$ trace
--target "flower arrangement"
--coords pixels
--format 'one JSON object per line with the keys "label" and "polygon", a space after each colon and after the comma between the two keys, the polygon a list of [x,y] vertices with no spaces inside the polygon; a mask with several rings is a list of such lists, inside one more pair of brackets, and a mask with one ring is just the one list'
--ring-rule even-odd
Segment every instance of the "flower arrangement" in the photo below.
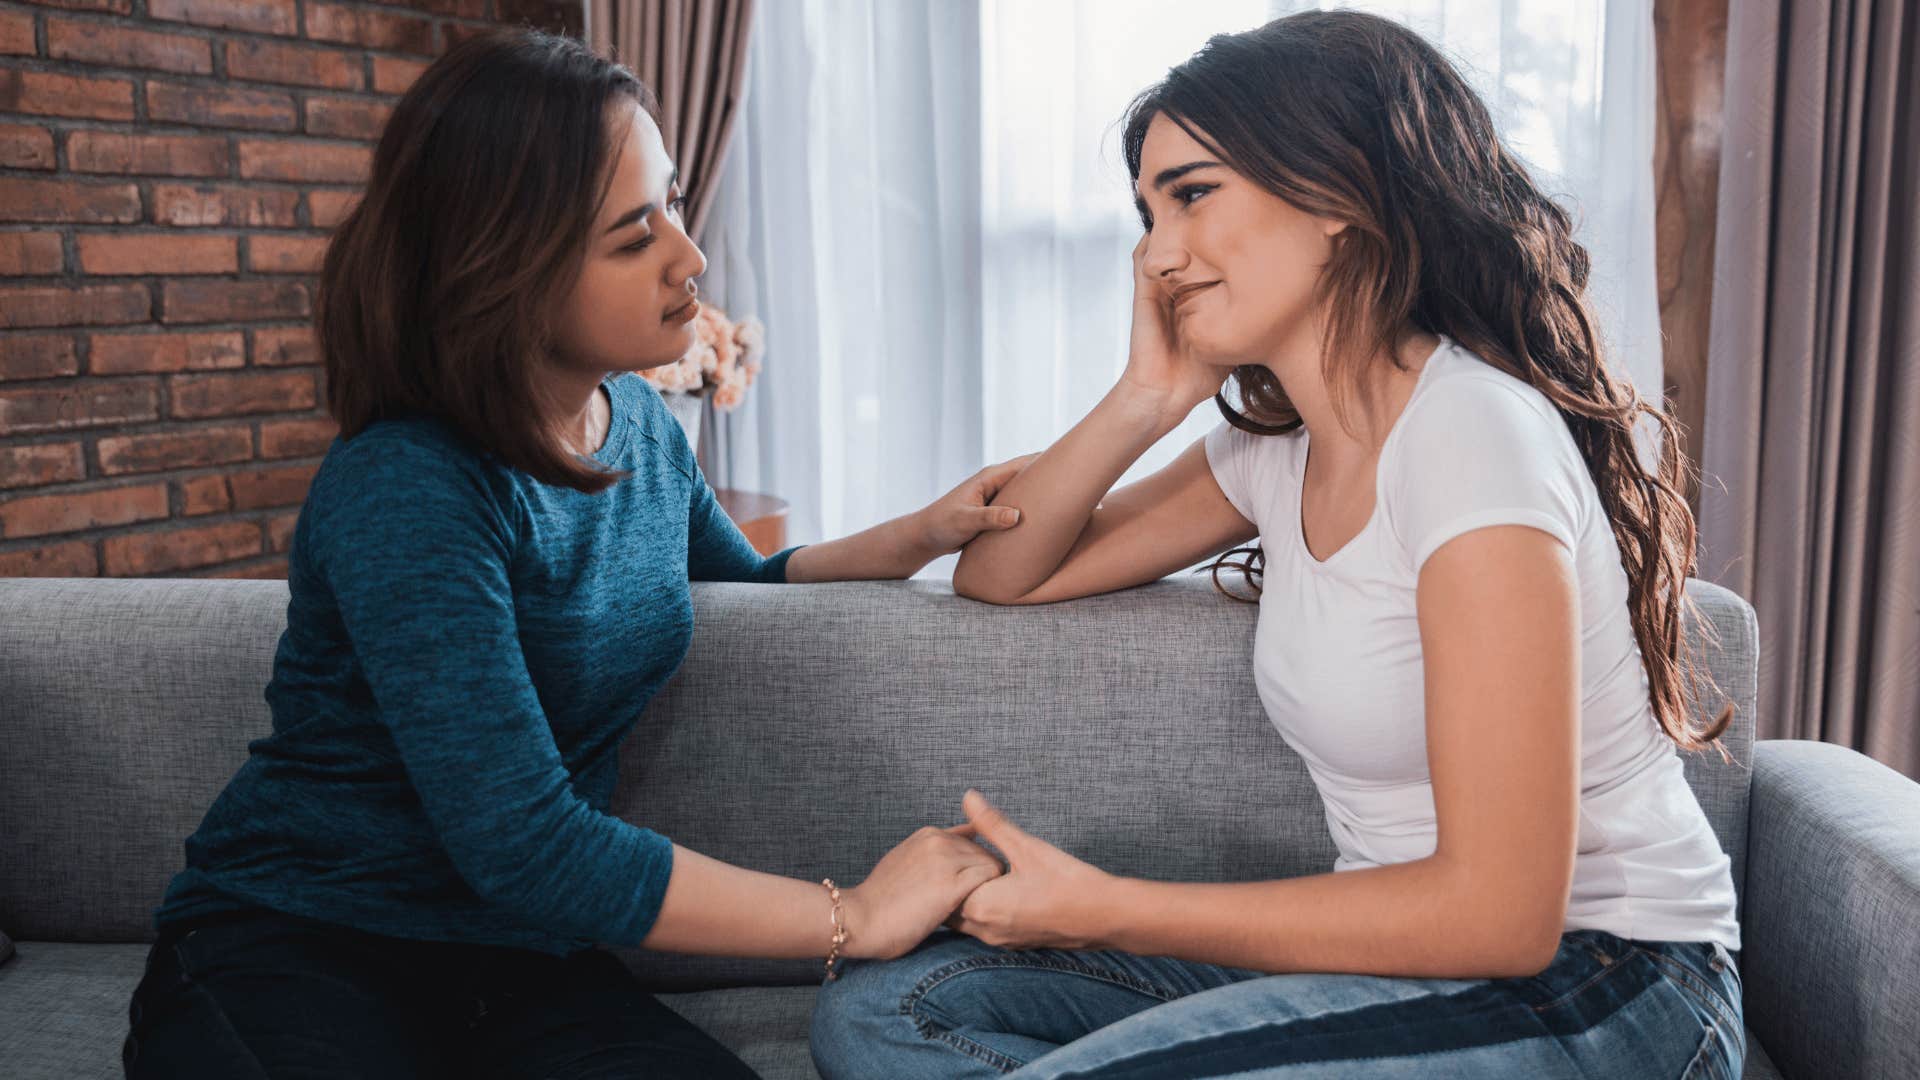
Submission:
{"label": "flower arrangement", "polygon": [[759,320],[751,316],[735,322],[716,306],[703,303],[694,321],[696,339],[685,355],[675,362],[639,372],[660,392],[699,395],[710,391],[716,409],[728,412],[738,407],[760,369],[759,358],[764,349],[765,331]]}

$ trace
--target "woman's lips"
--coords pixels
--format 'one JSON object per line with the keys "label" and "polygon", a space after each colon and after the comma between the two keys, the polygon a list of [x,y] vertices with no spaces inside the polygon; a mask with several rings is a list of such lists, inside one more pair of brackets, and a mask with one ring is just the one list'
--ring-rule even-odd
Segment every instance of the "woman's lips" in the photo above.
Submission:
{"label": "woman's lips", "polygon": [[692,320],[700,312],[700,302],[696,299],[692,299],[680,307],[668,312],[663,318],[663,322],[671,324],[683,324]]}
{"label": "woman's lips", "polygon": [[1191,298],[1218,284],[1218,281],[1183,286],[1175,290],[1172,296],[1172,306],[1177,309]]}

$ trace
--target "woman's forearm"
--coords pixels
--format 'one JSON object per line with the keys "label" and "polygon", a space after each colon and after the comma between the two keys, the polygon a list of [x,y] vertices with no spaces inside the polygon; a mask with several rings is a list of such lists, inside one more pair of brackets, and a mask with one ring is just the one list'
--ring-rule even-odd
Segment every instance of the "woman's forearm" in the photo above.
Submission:
{"label": "woman's forearm", "polygon": [[956,592],[982,600],[1005,601],[1020,597],[1043,583],[1062,563],[1104,495],[1139,456],[1179,423],[1179,416],[1169,418],[1164,397],[1142,392],[1123,382],[1115,386],[1090,413],[1000,491],[993,505],[1019,508],[1020,526],[1002,533],[980,535],[963,550],[953,578]]}
{"label": "woman's forearm", "polygon": [[791,583],[909,578],[937,556],[923,536],[918,536],[913,515],[905,515],[844,538],[803,546],[790,557],[787,567],[787,580]]}
{"label": "woman's forearm", "polygon": [[780,958],[825,958],[831,945],[831,900],[823,885],[740,868],[676,845],[672,873],[660,912],[642,945],[651,950],[704,955]]}
{"label": "woman's forearm", "polygon": [[1113,888],[1087,898],[1084,914],[1097,947],[1274,972],[1334,972],[1432,978],[1482,978],[1533,975],[1551,961],[1562,930],[1565,906],[1538,911],[1435,856],[1402,864],[1266,882],[1199,884],[1120,879]]}

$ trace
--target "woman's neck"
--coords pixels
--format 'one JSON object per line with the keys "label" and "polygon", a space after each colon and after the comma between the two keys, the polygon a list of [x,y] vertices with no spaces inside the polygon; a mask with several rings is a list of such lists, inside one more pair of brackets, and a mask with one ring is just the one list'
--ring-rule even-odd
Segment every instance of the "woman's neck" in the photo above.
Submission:
{"label": "woman's neck", "polygon": [[1344,400],[1346,425],[1334,403],[1334,393],[1322,368],[1322,338],[1315,329],[1276,353],[1277,359],[1266,365],[1273,371],[1315,445],[1315,457],[1326,462],[1369,460],[1378,453],[1392,427],[1407,404],[1425,362],[1439,343],[1436,335],[1412,330],[1400,337],[1394,353],[1382,351],[1362,362],[1361,384]]}

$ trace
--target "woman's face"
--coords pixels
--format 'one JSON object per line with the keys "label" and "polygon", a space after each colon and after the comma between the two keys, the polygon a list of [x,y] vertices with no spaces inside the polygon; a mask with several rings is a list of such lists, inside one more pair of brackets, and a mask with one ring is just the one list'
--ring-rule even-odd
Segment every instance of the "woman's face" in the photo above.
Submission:
{"label": "woman's face", "polygon": [[1136,193],[1149,236],[1141,271],[1172,299],[1175,330],[1198,354],[1223,364],[1267,364],[1296,349],[1319,350],[1314,295],[1321,269],[1329,259],[1333,237],[1344,224],[1307,214],[1235,171],[1162,113],[1151,120],[1144,139]]}
{"label": "woman's face", "polygon": [[706,269],[704,257],[685,231],[681,213],[684,202],[677,171],[666,152],[657,124],[639,106],[630,104],[613,114],[612,133],[617,140],[611,182],[590,232],[581,272],[571,291],[560,302],[555,331],[559,349],[566,364],[603,372],[637,370],[672,363],[694,343],[694,318],[699,312],[694,279]]}

